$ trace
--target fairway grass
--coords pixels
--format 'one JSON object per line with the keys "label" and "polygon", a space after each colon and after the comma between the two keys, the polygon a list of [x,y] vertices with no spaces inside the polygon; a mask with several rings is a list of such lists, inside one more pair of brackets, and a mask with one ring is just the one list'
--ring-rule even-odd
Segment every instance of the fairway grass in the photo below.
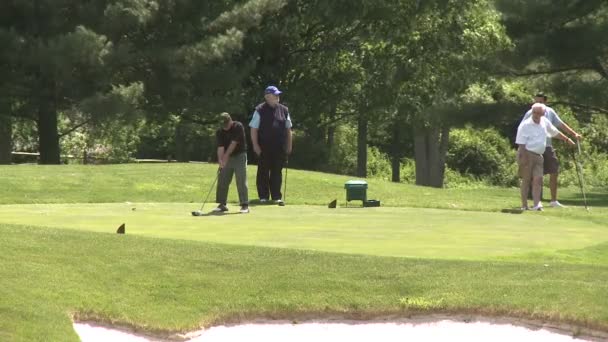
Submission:
{"label": "fairway grass", "polygon": [[250,214],[238,214],[235,206],[229,214],[198,217],[190,216],[193,204],[165,203],[113,203],[99,204],[0,205],[0,223],[75,229],[107,233],[114,232],[120,224],[125,223],[129,234],[172,239],[179,239],[244,245],[304,249],[331,252],[385,256],[475,260],[537,252],[550,252],[562,249],[577,249],[608,241],[608,230],[605,225],[592,223],[585,220],[554,217],[531,212],[524,215],[507,215],[499,213],[430,209],[394,208],[342,208],[333,210],[317,206],[253,206]]}
{"label": "fairway grass", "polygon": [[[499,316],[575,324],[574,336],[587,328],[608,331],[608,196],[605,190],[595,189],[589,193],[592,210],[586,212],[577,189],[560,189],[560,199],[570,207],[516,215],[499,213],[501,209],[518,206],[518,189],[483,188],[475,189],[434,189],[370,179],[368,197],[382,200],[382,208],[344,208],[344,182],[352,178],[290,169],[286,207],[252,205],[250,214],[192,217],[189,212],[200,208],[200,202],[214,179],[216,164],[170,164],[160,165],[59,166],[0,166],[0,341],[78,341],[72,326],[72,319],[90,320],[129,327],[163,336],[223,323],[240,322],[257,318],[299,320],[328,318],[369,319],[383,317],[407,318],[413,315],[434,313]],[[229,197],[231,212],[237,211],[234,185]],[[323,205],[338,198],[340,209],[328,209]],[[126,223],[126,235],[114,234],[121,223]],[[254,184],[255,167],[249,169],[250,185]]]}
{"label": "fairway grass", "polygon": [[[80,203],[153,202],[192,203],[199,207],[215,178],[218,164],[177,164],[76,165],[28,165],[0,166],[0,204]],[[497,212],[505,208],[520,207],[519,190],[515,188],[484,187],[465,189],[440,189],[395,183],[377,179],[367,179],[369,186],[367,194],[369,199],[379,199],[383,206],[400,207],[432,208],[475,211],[490,211]],[[354,177],[298,170],[289,170],[286,200],[288,204],[315,205],[326,205],[336,198],[340,207],[345,205],[344,183]],[[571,188],[560,188],[560,202],[579,209],[568,214],[584,214],[583,200],[577,187]],[[587,189],[587,199],[592,208],[608,208],[608,198],[604,189]],[[256,165],[248,167],[249,194],[251,199],[255,199],[255,185]],[[232,183],[228,201],[237,202],[236,190]],[[608,211],[604,210],[603,215],[608,219]],[[362,205],[356,201],[350,205]]]}
{"label": "fairway grass", "polygon": [[[471,261],[400,258],[322,253],[309,251],[214,244],[194,241],[170,240],[135,236],[3,225],[0,240],[2,268],[0,272],[0,331],[9,340],[78,340],[71,326],[71,317],[130,326],[160,334],[261,317],[298,320],[308,318],[341,317],[362,319],[388,316],[407,317],[412,314],[430,312],[496,315],[575,323],[580,326],[607,330],[608,308],[604,299],[608,294],[608,273],[605,266],[558,263],[550,265],[507,261]],[[596,246],[606,252],[608,245]]]}

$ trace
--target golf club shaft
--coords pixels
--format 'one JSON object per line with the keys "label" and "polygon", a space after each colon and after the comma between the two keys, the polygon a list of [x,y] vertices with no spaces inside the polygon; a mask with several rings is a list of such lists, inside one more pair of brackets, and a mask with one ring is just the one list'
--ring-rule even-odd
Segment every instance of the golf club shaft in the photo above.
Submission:
{"label": "golf club shaft", "polygon": [[203,209],[214,187],[219,177],[221,170],[222,169],[218,169],[216,176],[211,186],[203,203],[200,210],[198,211],[202,212]]}
{"label": "golf club shaft", "polygon": [[577,140],[577,145],[579,153],[579,158],[577,158],[575,153],[573,153],[576,166],[577,176],[578,176],[579,184],[583,197],[584,203],[586,210],[588,210],[588,206],[585,192],[584,187],[583,171],[582,166],[580,162],[580,158],[581,154],[580,146]]}

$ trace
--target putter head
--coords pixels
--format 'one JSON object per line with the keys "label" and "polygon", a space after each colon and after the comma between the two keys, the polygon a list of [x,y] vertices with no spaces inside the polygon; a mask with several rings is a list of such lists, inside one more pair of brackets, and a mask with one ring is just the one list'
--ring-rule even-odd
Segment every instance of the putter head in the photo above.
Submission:
{"label": "putter head", "polygon": [[192,216],[202,216],[204,215],[203,212],[199,211],[193,211],[191,212]]}
{"label": "putter head", "polygon": [[506,208],[501,210],[502,213],[518,214],[522,214],[524,211],[523,209],[519,208]]}
{"label": "putter head", "polygon": [[285,206],[285,202],[283,201],[281,201],[277,204],[280,206]]}

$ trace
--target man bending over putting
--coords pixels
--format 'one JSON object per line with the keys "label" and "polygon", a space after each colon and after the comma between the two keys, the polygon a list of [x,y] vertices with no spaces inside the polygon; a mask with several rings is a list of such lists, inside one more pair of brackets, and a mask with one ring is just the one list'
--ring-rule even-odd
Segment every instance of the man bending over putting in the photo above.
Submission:
{"label": "man bending over putting", "polygon": [[222,127],[216,131],[217,145],[217,156],[220,167],[216,195],[216,202],[220,205],[212,211],[219,214],[228,210],[227,205],[227,198],[230,184],[234,173],[236,176],[237,189],[241,207],[239,213],[249,213],[248,189],[246,172],[247,170],[247,149],[243,124],[237,121],[233,121],[228,113],[221,113]]}
{"label": "man bending over putting", "polygon": [[522,205],[522,210],[528,210],[527,198],[530,187],[530,182],[532,182],[532,195],[534,203],[532,210],[542,211],[542,205],[540,200],[543,172],[543,154],[546,148],[547,138],[556,137],[567,142],[571,145],[576,145],[573,141],[561,133],[548,119],[544,117],[546,110],[546,105],[539,103],[535,103],[531,109],[531,117],[522,121],[518,128],[516,142],[519,146],[517,153],[517,160],[519,168],[519,175],[522,179],[520,189]]}

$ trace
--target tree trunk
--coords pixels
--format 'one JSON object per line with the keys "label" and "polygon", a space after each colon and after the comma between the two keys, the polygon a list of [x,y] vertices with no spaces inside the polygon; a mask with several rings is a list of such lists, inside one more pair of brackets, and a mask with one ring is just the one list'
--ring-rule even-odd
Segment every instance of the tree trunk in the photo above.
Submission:
{"label": "tree trunk", "polygon": [[326,140],[326,145],[327,151],[331,152],[334,146],[335,138],[336,127],[333,122],[336,116],[336,108],[334,108],[330,111],[329,115],[329,119],[331,123],[332,122],[327,128],[326,135],[327,133]]}
{"label": "tree trunk", "polygon": [[365,115],[360,115],[358,121],[358,127],[357,150],[357,177],[367,177],[367,142],[368,120]]}
{"label": "tree trunk", "polygon": [[415,163],[416,185],[429,185],[428,155],[427,148],[427,136],[425,131],[421,128],[414,128],[414,145]]}
{"label": "tree trunk", "polygon": [[0,115],[0,164],[11,164],[12,160],[12,119],[9,117]]}
{"label": "tree trunk", "polygon": [[333,148],[335,140],[335,132],[336,130],[334,126],[330,126],[327,128],[327,132],[326,145],[328,151],[331,151]]}
{"label": "tree trunk", "polygon": [[37,125],[39,138],[39,142],[40,164],[60,164],[60,152],[57,116],[56,107],[49,102],[47,103],[42,102],[39,107]]}
{"label": "tree trunk", "polygon": [[449,145],[450,127],[441,127],[441,139],[439,145],[439,155],[438,153],[439,158],[437,164],[437,168],[439,171],[437,177],[437,187],[443,187],[444,183],[445,170],[446,160],[446,156],[448,151]]}
{"label": "tree trunk", "polygon": [[[60,152],[58,128],[57,101],[55,82],[44,74],[42,64],[36,74],[37,78],[37,95],[39,99],[38,106],[37,121],[37,125],[39,145],[38,149],[40,154],[39,162],[42,164],[60,164]],[[34,10],[34,19],[32,25],[32,31],[37,39],[42,36],[44,31],[39,24],[44,16],[40,1],[33,2]]]}
{"label": "tree trunk", "polygon": [[400,130],[398,125],[394,124],[393,126],[392,135],[391,158],[391,164],[392,174],[391,181],[399,183],[400,181],[400,166],[401,156],[399,144]]}
{"label": "tree trunk", "polygon": [[187,123],[180,121],[177,126],[175,132],[175,157],[178,162],[189,162],[190,147],[188,143],[188,130],[189,128]]}
{"label": "tree trunk", "polygon": [[415,157],[416,165],[416,184],[418,185],[442,188],[444,183],[445,161],[449,140],[449,128],[414,128]]}

